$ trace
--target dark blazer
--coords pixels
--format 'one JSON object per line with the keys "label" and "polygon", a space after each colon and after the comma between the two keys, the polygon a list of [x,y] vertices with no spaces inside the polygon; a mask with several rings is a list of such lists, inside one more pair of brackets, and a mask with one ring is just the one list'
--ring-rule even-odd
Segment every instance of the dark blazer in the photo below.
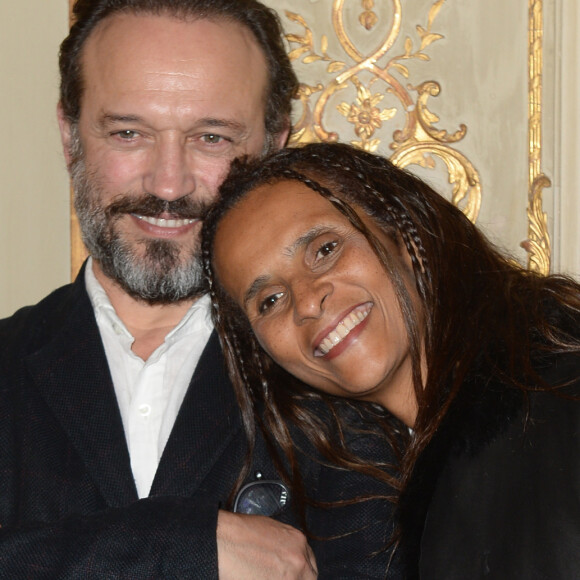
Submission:
{"label": "dark blazer", "polygon": [[539,364],[543,379],[550,385],[569,384],[553,392],[545,389],[534,392],[535,384],[525,396],[521,391],[496,383],[486,383],[476,376],[467,381],[433,439],[418,460],[412,478],[400,502],[400,518],[409,579],[436,580],[512,580],[566,580],[580,577],[580,354],[561,354],[550,356]]}
{"label": "dark blazer", "polygon": [[[144,578],[217,578],[216,527],[218,508],[225,504],[245,458],[246,446],[237,403],[225,372],[219,342],[213,334],[201,358],[162,457],[149,497],[138,501],[120,415],[101,339],[81,273],[76,282],[57,290],[35,306],[25,308],[0,323],[0,577],[13,579]],[[389,554],[382,550],[392,511],[387,501],[376,501],[332,510],[312,509],[307,513],[313,530],[327,536],[356,530],[353,535],[313,544],[322,578],[383,578]],[[386,493],[374,480],[320,464],[314,451],[304,448],[302,471],[306,487],[316,499],[329,499],[375,492]],[[259,470],[265,478],[279,479],[262,441],[258,439],[252,474]],[[371,442],[369,447],[380,456],[388,451]],[[362,434],[353,444],[365,445]],[[295,525],[292,513],[284,517]]]}

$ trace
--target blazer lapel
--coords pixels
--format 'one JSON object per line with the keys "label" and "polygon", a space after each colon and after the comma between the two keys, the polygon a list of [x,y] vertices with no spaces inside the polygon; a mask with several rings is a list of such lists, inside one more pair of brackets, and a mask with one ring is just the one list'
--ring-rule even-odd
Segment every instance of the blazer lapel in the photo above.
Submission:
{"label": "blazer lapel", "polygon": [[[159,468],[152,486],[151,495],[168,495],[191,496],[221,456],[233,437],[240,436],[241,424],[239,409],[231,384],[226,374],[224,360],[215,331],[210,338],[196,369],[170,437],[161,459]],[[232,464],[232,470],[240,467]]]}
{"label": "blazer lapel", "polygon": [[32,377],[47,404],[61,424],[108,504],[113,507],[122,506],[137,499],[122,422],[105,354],[91,304],[84,286],[84,278],[82,270],[71,289],[72,295],[67,307],[62,309],[62,321],[56,321],[56,333],[53,339],[41,349],[28,357],[26,362]]}

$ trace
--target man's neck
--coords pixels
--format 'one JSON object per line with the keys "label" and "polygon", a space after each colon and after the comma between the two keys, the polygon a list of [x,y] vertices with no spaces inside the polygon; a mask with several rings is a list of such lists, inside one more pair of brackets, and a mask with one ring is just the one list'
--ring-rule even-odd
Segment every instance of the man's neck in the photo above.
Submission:
{"label": "man's neck", "polygon": [[132,350],[136,355],[145,360],[164,342],[165,338],[179,323],[183,318],[188,310],[198,297],[172,304],[164,304],[150,305],[144,301],[133,298],[115,282],[105,275],[97,262],[93,260],[93,273],[105,291],[116,313],[134,338]]}

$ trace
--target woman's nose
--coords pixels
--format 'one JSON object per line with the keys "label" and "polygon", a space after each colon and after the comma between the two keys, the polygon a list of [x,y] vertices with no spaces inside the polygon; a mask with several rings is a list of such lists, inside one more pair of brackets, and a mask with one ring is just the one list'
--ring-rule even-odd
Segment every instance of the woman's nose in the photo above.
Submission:
{"label": "woman's nose", "polygon": [[305,278],[294,284],[292,289],[296,323],[300,324],[306,320],[319,318],[323,314],[325,306],[325,302],[331,293],[333,288],[331,282],[309,278]]}

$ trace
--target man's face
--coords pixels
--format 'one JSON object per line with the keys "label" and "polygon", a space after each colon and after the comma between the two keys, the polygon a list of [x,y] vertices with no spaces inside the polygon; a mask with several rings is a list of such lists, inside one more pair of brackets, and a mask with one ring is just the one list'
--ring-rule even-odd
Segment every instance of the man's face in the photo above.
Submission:
{"label": "man's face", "polygon": [[258,155],[263,151],[266,139],[264,119],[267,70],[265,58],[251,33],[237,23],[198,20],[188,22],[165,16],[119,14],[112,16],[99,24],[87,41],[82,56],[84,90],[78,127],[72,127],[60,116],[61,132],[76,191],[75,204],[87,246],[101,272],[118,283],[128,294],[152,303],[174,302],[200,294],[199,235],[203,210],[214,198],[233,158],[243,154]]}

